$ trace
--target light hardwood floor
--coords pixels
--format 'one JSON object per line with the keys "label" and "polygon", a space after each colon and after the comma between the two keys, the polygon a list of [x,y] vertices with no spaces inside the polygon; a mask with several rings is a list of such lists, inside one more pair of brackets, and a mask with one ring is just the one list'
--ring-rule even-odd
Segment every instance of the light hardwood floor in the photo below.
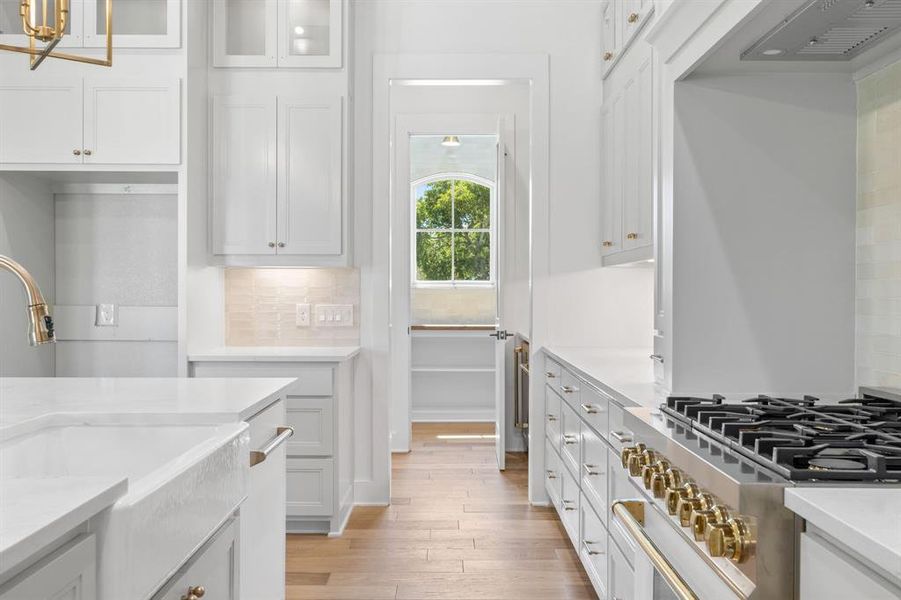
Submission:
{"label": "light hardwood floor", "polygon": [[493,424],[414,424],[412,453],[393,456],[392,506],[356,508],[342,538],[289,534],[287,545],[287,600],[370,600],[393,599],[514,600],[591,599],[596,597],[554,509],[530,507],[527,498],[527,455],[507,453],[507,471],[498,472],[494,452]]}

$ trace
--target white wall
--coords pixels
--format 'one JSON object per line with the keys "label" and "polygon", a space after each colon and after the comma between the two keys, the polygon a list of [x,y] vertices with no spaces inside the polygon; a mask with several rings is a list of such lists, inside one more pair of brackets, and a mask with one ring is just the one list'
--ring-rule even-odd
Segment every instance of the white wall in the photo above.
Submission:
{"label": "white wall", "polygon": [[[54,299],[53,288],[53,199],[49,186],[29,175],[6,173],[0,175],[0,254],[9,256],[20,263],[34,276],[48,303],[52,304]],[[28,341],[28,320],[25,291],[16,277],[6,272],[0,272],[0,372],[0,376],[52,376],[54,368],[54,345],[31,348]]]}
{"label": "white wall", "polygon": [[[550,206],[532,207],[533,314],[530,331],[535,352],[550,340],[559,344],[651,346],[651,271],[600,269],[599,177],[601,81],[600,77],[601,31],[600,2],[564,1],[483,2],[442,0],[427,2],[389,1],[355,3],[355,161],[358,260],[362,270],[363,299],[362,339],[372,356],[372,397],[358,396],[360,412],[367,420],[359,422],[361,435],[373,435],[372,452],[360,443],[358,481],[363,479],[371,501],[388,500],[388,464],[382,454],[387,401],[386,368],[389,328],[381,321],[387,313],[388,266],[379,245],[388,240],[387,222],[372,207],[386,205],[382,197],[373,197],[370,183],[383,175],[381,142],[373,139],[373,131],[387,126],[373,121],[373,63],[376,55],[472,54],[548,55],[550,67],[550,110],[539,119],[550,118],[550,137],[532,139],[533,147],[548,145],[550,149],[550,173],[534,173],[528,186],[539,191],[549,179]],[[625,290],[639,290],[642,298],[618,303],[628,315],[598,312],[596,298],[618,296]],[[612,341],[608,333],[624,322],[635,324]],[[633,278],[647,283],[624,286],[622,282]],[[557,277],[568,284],[566,288],[556,286]],[[373,156],[380,161],[374,173]]]}
{"label": "white wall", "polygon": [[855,178],[855,89],[848,75],[782,74],[691,78],[676,85],[673,229],[672,389],[674,393],[844,393],[853,392],[853,337]]}

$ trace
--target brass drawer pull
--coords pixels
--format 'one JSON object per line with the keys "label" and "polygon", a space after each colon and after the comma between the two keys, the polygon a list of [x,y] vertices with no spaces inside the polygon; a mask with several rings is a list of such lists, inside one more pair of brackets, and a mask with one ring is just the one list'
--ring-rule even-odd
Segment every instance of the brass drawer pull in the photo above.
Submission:
{"label": "brass drawer pull", "polygon": [[578,439],[577,436],[570,434],[564,434],[563,437],[564,443],[568,445],[573,445],[578,443]]}
{"label": "brass drawer pull", "polygon": [[588,554],[591,556],[602,555],[606,553],[598,550],[594,550],[590,547],[599,543],[597,542],[589,541],[585,540],[587,541],[583,541],[583,546]]}
{"label": "brass drawer pull", "polygon": [[599,471],[596,471],[597,465],[589,464],[584,464],[582,465],[588,476],[596,476],[603,475],[603,473]]}

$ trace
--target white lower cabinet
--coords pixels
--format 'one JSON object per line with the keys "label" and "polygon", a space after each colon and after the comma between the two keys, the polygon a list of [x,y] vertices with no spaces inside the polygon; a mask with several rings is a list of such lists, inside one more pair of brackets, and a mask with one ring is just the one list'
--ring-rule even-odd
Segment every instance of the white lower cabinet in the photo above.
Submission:
{"label": "white lower cabinet", "polygon": [[562,467],[559,456],[556,449],[552,445],[550,439],[545,439],[545,486],[551,501],[554,506],[559,508],[561,497],[562,475],[560,471]]}
{"label": "white lower cabinet", "polygon": [[635,590],[636,588],[635,576],[633,568],[619,548],[615,543],[610,543],[609,548],[609,594],[610,600],[632,600],[636,598]]}
{"label": "white lower cabinet", "polygon": [[896,600],[901,597],[901,589],[866,565],[815,533],[809,531],[801,534],[800,565],[800,600],[842,600],[853,598],[872,600]]}
{"label": "white lower cabinet", "polygon": [[[236,600],[240,598],[236,574],[238,567],[239,527],[237,519],[230,519],[214,535],[170,580],[154,597],[153,600],[183,600],[202,597],[218,600]],[[246,552],[254,552],[255,548],[247,547]],[[263,598],[254,594],[253,598]]]}
{"label": "white lower cabinet", "polygon": [[600,518],[583,494],[580,507],[581,523],[580,545],[578,552],[584,566],[600,598],[605,598],[607,593],[608,577],[608,533]]}
{"label": "white lower cabinet", "polygon": [[96,574],[97,562],[96,541],[94,535],[82,535],[40,560],[10,581],[0,587],[0,600],[87,600],[96,598]]}
{"label": "white lower cabinet", "polygon": [[341,533],[353,507],[353,385],[352,381],[353,359],[333,363],[311,362],[193,362],[191,372],[194,377],[289,377],[298,379],[286,388],[284,421],[295,430],[285,446],[286,463],[281,476],[284,503],[277,512],[289,533],[326,533],[337,536]]}

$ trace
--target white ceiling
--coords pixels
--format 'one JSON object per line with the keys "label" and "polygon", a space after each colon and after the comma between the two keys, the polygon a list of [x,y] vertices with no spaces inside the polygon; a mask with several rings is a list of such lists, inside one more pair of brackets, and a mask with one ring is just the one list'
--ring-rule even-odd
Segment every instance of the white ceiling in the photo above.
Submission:
{"label": "white ceiling", "polygon": [[[460,135],[460,147],[446,147],[441,145],[444,135],[413,135],[410,140],[411,182],[438,173],[452,172],[473,174],[492,181],[496,181],[496,135]],[[447,135],[454,135],[451,131]]]}

